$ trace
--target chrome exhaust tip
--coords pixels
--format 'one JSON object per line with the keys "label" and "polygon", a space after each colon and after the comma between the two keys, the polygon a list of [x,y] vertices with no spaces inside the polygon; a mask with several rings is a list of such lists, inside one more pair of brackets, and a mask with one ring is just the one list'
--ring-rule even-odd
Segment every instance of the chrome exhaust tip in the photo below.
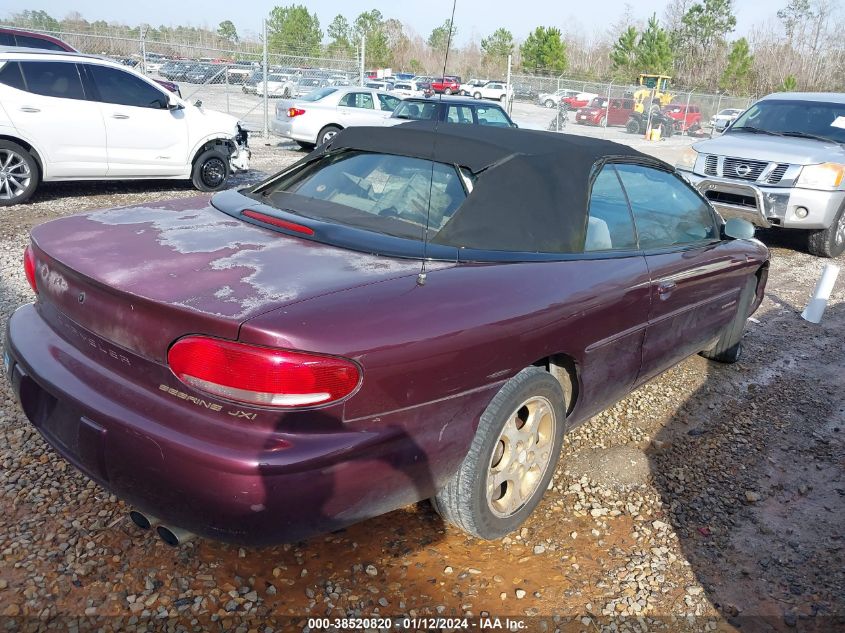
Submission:
{"label": "chrome exhaust tip", "polygon": [[164,525],[160,525],[156,528],[156,532],[160,539],[172,547],[176,547],[185,543],[195,538],[195,534],[177,527],[171,527]]}
{"label": "chrome exhaust tip", "polygon": [[146,530],[157,525],[162,521],[158,518],[150,515],[146,515],[140,511],[132,510],[129,514],[131,521],[140,528]]}

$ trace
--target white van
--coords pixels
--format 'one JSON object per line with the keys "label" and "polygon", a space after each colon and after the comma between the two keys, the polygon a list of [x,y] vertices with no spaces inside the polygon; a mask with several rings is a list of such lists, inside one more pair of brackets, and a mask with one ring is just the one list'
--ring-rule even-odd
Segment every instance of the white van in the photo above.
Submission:
{"label": "white van", "polygon": [[8,206],[27,201],[41,181],[81,180],[190,179],[197,190],[212,191],[223,188],[230,172],[249,169],[248,134],[235,117],[189,104],[139,73],[113,61],[79,54],[16,48],[0,48],[0,206]]}

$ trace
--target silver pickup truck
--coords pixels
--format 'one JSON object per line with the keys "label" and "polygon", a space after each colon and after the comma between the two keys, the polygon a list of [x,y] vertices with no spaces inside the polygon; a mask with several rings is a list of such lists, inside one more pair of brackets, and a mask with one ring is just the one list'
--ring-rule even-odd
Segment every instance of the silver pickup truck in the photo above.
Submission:
{"label": "silver pickup truck", "polygon": [[806,230],[808,250],[816,256],[835,257],[845,252],[845,93],[776,93],[761,99],[738,117],[722,136],[697,143],[687,150],[677,167],[725,217],[742,217],[761,227],[777,227]]}

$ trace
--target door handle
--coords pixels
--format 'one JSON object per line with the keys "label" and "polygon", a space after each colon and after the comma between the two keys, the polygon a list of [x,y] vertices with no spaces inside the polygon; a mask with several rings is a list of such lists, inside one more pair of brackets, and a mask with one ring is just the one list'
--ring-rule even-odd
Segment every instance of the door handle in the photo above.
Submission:
{"label": "door handle", "polygon": [[19,109],[23,112],[32,113],[37,113],[41,111],[39,108],[32,107],[28,106],[23,106]]}
{"label": "door handle", "polygon": [[660,281],[657,286],[657,292],[660,298],[664,299],[668,298],[676,287],[676,283],[673,281]]}
{"label": "door handle", "polygon": [[112,118],[121,120],[130,118],[129,115],[124,114],[120,113],[116,113],[112,115]]}

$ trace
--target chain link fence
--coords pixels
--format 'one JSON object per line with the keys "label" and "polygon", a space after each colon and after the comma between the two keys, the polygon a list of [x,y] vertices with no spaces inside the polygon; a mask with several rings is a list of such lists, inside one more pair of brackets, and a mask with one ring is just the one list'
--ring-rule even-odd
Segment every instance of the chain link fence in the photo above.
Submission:
{"label": "chain link fence", "polygon": [[[671,119],[674,133],[697,135],[713,135],[711,121],[715,115],[727,109],[746,110],[757,98],[696,92],[669,87],[662,96],[639,85],[579,80],[562,76],[556,77],[521,74],[512,74],[514,101],[549,108],[548,130],[561,131],[567,126],[589,126],[598,128],[593,135],[603,136],[602,130],[624,129],[633,134],[645,134],[647,127],[653,127],[649,114],[656,118]],[[629,123],[633,117],[636,123]]]}
{"label": "chain link fence", "polygon": [[200,44],[87,33],[48,31],[38,31],[60,39],[83,53],[107,57],[133,68],[192,102],[201,101],[204,107],[237,116],[254,133],[268,129],[269,120],[275,108],[271,105],[265,110],[265,93],[268,101],[281,97],[297,97],[323,85],[358,85],[363,61],[357,56],[346,58],[329,58],[310,55],[266,53],[266,85],[264,64],[265,52],[261,44],[250,44],[229,48],[221,48]]}

